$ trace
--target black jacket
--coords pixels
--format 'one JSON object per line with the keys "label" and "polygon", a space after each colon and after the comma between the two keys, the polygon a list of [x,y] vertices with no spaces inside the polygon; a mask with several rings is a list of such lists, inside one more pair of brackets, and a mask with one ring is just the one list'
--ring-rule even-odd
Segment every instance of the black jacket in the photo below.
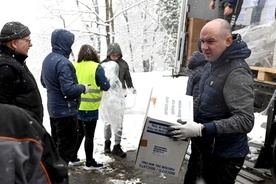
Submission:
{"label": "black jacket", "polygon": [[30,115],[34,118],[42,125],[43,119],[43,107],[40,93],[36,83],[35,79],[32,74],[29,70],[25,62],[26,56],[15,52],[9,48],[2,45],[0,48],[0,103],[8,104],[12,104],[27,110]]}
{"label": "black jacket", "polygon": [[110,57],[110,55],[115,54],[119,54],[120,56],[118,60],[116,61],[119,66],[119,78],[122,84],[123,89],[129,88],[133,88],[134,87],[132,81],[131,75],[129,71],[129,67],[126,61],[122,59],[123,55],[122,54],[121,48],[120,48],[119,44],[115,43],[113,43],[109,45],[107,52],[107,58],[101,62],[107,62],[111,60]]}
{"label": "black jacket", "polygon": [[1,183],[5,184],[12,183],[25,183],[48,184],[68,184],[68,167],[64,160],[62,160],[50,136],[44,128],[23,109],[13,105],[3,104],[0,103],[0,111],[3,112],[0,117],[0,150],[1,148],[0,157],[0,167]]}
{"label": "black jacket", "polygon": [[197,97],[199,92],[199,82],[204,69],[204,67],[207,62],[207,61],[205,58],[204,54],[198,51],[197,51],[193,53],[189,60],[188,68],[193,71],[190,72],[188,82],[187,84],[186,95]]}

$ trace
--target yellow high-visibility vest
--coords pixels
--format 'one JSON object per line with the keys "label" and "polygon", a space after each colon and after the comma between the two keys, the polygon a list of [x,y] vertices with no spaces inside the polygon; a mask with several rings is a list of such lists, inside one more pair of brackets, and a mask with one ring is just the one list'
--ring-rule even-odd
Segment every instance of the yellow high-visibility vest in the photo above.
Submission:
{"label": "yellow high-visibility vest", "polygon": [[102,95],[102,91],[101,91],[99,86],[97,86],[96,81],[96,70],[99,64],[93,61],[84,61],[76,63],[78,62],[73,63],[74,66],[76,70],[76,74],[78,79],[79,84],[90,84],[89,88],[90,88],[89,92],[85,94],[81,94],[81,103],[79,109],[80,110],[89,111],[96,110],[99,108],[101,100]]}

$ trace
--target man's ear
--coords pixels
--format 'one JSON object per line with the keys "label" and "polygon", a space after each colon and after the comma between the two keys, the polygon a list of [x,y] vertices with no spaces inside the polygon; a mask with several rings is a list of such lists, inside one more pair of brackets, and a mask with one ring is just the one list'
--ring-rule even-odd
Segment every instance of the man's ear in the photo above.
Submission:
{"label": "man's ear", "polygon": [[17,46],[17,41],[15,40],[11,40],[10,43],[10,47],[14,50],[16,50]]}
{"label": "man's ear", "polygon": [[232,43],[233,39],[232,35],[228,35],[226,38],[226,46],[229,47]]}

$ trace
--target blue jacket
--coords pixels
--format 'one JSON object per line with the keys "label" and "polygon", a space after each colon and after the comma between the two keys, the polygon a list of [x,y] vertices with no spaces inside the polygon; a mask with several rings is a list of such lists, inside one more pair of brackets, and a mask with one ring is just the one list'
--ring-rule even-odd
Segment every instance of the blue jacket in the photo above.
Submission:
{"label": "blue jacket", "polygon": [[189,60],[188,68],[193,71],[190,72],[188,82],[187,84],[186,95],[197,97],[199,92],[199,82],[204,69],[204,67],[207,62],[207,61],[203,53],[197,51],[193,53]]}
{"label": "blue jacket", "polygon": [[52,48],[52,52],[46,56],[43,62],[42,66],[41,79],[41,83],[47,90],[47,105],[49,116],[53,118],[61,118],[70,116],[78,114],[78,109],[80,102],[80,97],[81,93],[85,92],[85,86],[78,84],[78,82],[75,69],[72,63],[68,59],[71,52],[71,47],[74,42],[74,35],[68,31],[63,29],[56,29],[52,34],[51,40]]}
{"label": "blue jacket", "polygon": [[216,156],[226,158],[237,158],[244,157],[248,154],[249,150],[247,139],[247,133],[252,130],[254,123],[254,113],[253,104],[254,100],[253,83],[253,79],[249,67],[244,59],[250,56],[251,51],[247,47],[246,43],[242,41],[239,35],[233,35],[234,39],[232,44],[228,47],[217,61],[211,62],[205,65],[205,70],[201,77],[199,85],[200,94],[195,113],[195,121],[204,124],[206,128],[206,132],[203,137],[199,137],[195,138],[195,142],[198,148],[205,154],[213,154]]}
{"label": "blue jacket", "polygon": [[[236,4],[237,0],[228,0],[228,3],[232,4]],[[224,0],[219,0],[220,2]]]}

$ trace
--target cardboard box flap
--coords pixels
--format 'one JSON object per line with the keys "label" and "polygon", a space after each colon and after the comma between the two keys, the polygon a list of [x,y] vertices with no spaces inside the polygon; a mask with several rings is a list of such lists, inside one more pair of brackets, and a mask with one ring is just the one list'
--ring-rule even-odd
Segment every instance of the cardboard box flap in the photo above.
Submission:
{"label": "cardboard box flap", "polygon": [[173,123],[177,123],[177,120],[180,119],[184,121],[193,121],[193,97],[191,96],[174,94],[174,95],[159,93],[151,97],[151,103],[149,104],[149,108],[147,116],[156,119]]}

